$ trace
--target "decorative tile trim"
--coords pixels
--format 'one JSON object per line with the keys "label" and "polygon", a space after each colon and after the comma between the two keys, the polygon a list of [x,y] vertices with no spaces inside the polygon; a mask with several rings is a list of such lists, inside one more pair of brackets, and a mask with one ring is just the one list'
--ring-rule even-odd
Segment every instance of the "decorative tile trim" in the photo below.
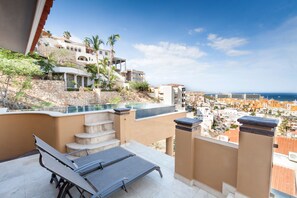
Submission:
{"label": "decorative tile trim", "polygon": [[116,114],[118,115],[129,114],[130,108],[116,108],[114,109],[115,113]]}
{"label": "decorative tile trim", "polygon": [[262,129],[252,128],[241,126],[240,128],[240,132],[244,132],[249,133],[261,135],[272,137],[274,136],[275,131],[273,130],[271,131]]}
{"label": "decorative tile trim", "polygon": [[195,127],[187,127],[179,125],[176,125],[176,129],[178,129],[189,132],[194,132],[192,131],[197,130],[198,127],[197,126]]}
{"label": "decorative tile trim", "polygon": [[197,119],[189,118],[184,117],[186,118],[181,118],[174,120],[174,122],[180,125],[190,126],[190,127],[194,126],[198,126],[202,121]]}
{"label": "decorative tile trim", "polygon": [[277,126],[279,122],[279,120],[274,119],[266,118],[251,116],[244,116],[240,118],[239,117],[238,122],[239,122],[243,124],[254,125],[256,126],[267,127],[273,128]]}

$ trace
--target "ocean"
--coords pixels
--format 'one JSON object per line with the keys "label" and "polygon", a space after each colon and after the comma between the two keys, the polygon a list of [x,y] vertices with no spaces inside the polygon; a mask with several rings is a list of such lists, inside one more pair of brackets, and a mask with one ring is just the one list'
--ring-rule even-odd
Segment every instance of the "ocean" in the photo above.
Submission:
{"label": "ocean", "polygon": [[[297,93],[268,93],[260,92],[262,93],[252,92],[244,92],[247,94],[259,94],[263,97],[267,99],[272,99],[280,101],[293,101],[297,100]],[[245,94],[242,92],[234,92],[234,94]],[[206,93],[206,95],[213,95],[216,93]]]}
{"label": "ocean", "polygon": [[268,99],[272,99],[280,101],[292,101],[297,100],[297,93],[256,93],[259,94],[265,98]]}

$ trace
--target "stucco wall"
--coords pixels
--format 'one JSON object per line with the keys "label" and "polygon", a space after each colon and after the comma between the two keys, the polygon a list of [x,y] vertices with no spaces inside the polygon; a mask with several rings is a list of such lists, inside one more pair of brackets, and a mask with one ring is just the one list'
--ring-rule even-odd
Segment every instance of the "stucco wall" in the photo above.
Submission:
{"label": "stucco wall", "polygon": [[[231,146],[220,144],[220,142],[214,142],[214,140],[209,141],[205,140],[208,138],[200,138],[196,137],[194,144],[194,179],[205,184],[214,189],[222,193],[222,188],[223,182],[235,187],[237,183],[237,165],[238,149]],[[224,144],[229,144],[228,142]]]}
{"label": "stucco wall", "polygon": [[74,134],[78,133],[83,131],[84,115],[80,115],[59,117],[53,117],[49,115],[45,114],[35,113],[28,113],[24,114],[6,114],[0,115],[0,160],[6,160],[14,158],[22,155],[31,151],[35,148],[32,133],[38,136],[45,141],[62,152],[65,152],[65,144],[67,143],[74,142]]}
{"label": "stucco wall", "polygon": [[[153,143],[158,141],[163,140],[169,137],[173,137],[175,134],[175,125],[174,120],[178,118],[185,117],[187,112],[178,112],[166,114],[140,119],[135,119],[135,110],[131,110],[129,114],[123,115],[115,115],[115,129],[117,133],[121,130],[121,139],[121,143],[123,143],[130,140],[134,140],[146,145],[149,145]],[[120,136],[118,133],[117,136],[118,137]]]}

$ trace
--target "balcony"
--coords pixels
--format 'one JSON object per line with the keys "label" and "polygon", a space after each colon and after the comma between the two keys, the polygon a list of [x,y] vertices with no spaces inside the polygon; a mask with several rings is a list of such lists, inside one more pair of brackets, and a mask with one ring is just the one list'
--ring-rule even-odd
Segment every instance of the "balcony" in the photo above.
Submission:
{"label": "balcony", "polygon": [[[159,165],[164,175],[162,179],[158,176],[157,172],[153,172],[145,177],[128,186],[127,193],[124,191],[119,191],[111,196],[112,198],[139,197],[181,197],[179,198],[188,197],[201,197],[216,198],[213,195],[197,187],[190,187],[182,182],[174,178],[174,158],[141,144],[132,141],[131,143],[122,145],[123,147],[139,156]],[[39,155],[33,155],[28,157],[6,162],[0,164],[1,173],[0,174],[0,197],[40,197],[42,194],[44,198],[57,197],[58,193],[57,189],[55,189],[54,185],[49,183],[50,173],[39,165],[38,159]],[[71,192],[73,197],[79,197],[78,191],[74,188]]]}
{"label": "balcony", "polygon": [[[78,113],[71,115],[49,114],[45,112],[38,113],[34,112],[28,113],[8,113],[0,115],[0,121],[1,131],[7,131],[7,133],[1,133],[1,160],[6,160],[34,150],[32,135],[34,133],[62,152],[65,152],[65,146],[83,136],[76,133],[89,129],[93,121],[104,123],[111,123],[107,130],[113,131],[113,137],[103,137],[95,137],[96,144],[102,144],[101,141],[110,141],[110,138],[116,138],[118,144],[139,156],[159,165],[164,173],[163,179],[159,178],[157,174],[152,173],[128,187],[128,194],[120,191],[112,196],[116,197],[135,196],[144,197],[154,195],[153,197],[183,197],[187,195],[191,197],[224,197],[230,194],[236,197],[268,197],[270,192],[274,135],[274,129],[277,124],[276,120],[252,117],[246,117],[239,119],[241,123],[239,145],[224,142],[200,136],[200,121],[184,117],[186,112],[177,112],[136,119],[135,110],[115,109],[115,111],[106,111]],[[1,163],[1,168],[0,179],[0,195],[10,194],[17,197],[25,195],[39,196],[41,192],[48,192],[49,197],[55,196],[58,192],[48,181],[51,174],[38,165],[38,154],[27,157]],[[154,150],[146,146],[161,140],[166,140],[166,154]],[[173,139],[175,135],[175,157],[171,157],[173,153]],[[41,188],[34,188],[36,182]],[[90,141],[93,149],[95,143]],[[81,145],[87,148],[89,145]],[[104,130],[104,126],[99,129]],[[279,164],[280,157],[277,158]],[[100,148],[94,150],[101,150]]]}

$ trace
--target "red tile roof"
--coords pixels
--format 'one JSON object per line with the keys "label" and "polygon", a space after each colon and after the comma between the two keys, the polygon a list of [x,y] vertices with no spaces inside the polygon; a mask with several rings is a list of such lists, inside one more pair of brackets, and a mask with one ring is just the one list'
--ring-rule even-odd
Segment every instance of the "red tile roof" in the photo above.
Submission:
{"label": "red tile roof", "polygon": [[276,137],[276,143],[278,144],[278,148],[275,149],[274,152],[279,153],[286,155],[288,155],[289,152],[297,152],[297,139],[290,138],[284,137],[278,136],[280,137]]}
{"label": "red tile roof", "polygon": [[48,16],[50,12],[50,10],[53,4],[53,0],[46,0],[46,1],[41,17],[35,34],[30,51],[31,52],[33,52],[38,41],[41,34],[42,30],[44,26]]}
{"label": "red tile roof", "polygon": [[286,168],[279,166],[274,165],[272,169],[272,177],[271,188],[272,188],[290,195],[296,196],[295,179],[295,174],[294,170]]}
{"label": "red tile roof", "polygon": [[225,132],[223,135],[227,136],[229,140],[229,142],[238,143],[239,141],[239,128],[235,129],[231,129]]}

